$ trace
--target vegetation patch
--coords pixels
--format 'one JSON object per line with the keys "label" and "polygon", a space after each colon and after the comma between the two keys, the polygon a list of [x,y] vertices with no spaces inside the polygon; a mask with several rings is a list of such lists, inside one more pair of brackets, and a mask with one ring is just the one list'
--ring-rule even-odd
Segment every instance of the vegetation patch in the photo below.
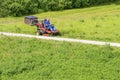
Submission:
{"label": "vegetation patch", "polygon": [[67,9],[78,8],[86,7],[96,5],[98,5],[106,3],[115,2],[120,0],[43,0],[45,1],[41,0],[21,0],[23,1],[17,0],[0,0],[0,17],[13,16],[19,16],[31,14],[37,13],[41,13],[47,11],[58,11]]}
{"label": "vegetation patch", "polygon": [[96,80],[100,79],[111,80],[115,79],[118,80],[120,77],[119,78],[120,73],[120,63],[119,65],[120,59],[120,49],[111,47],[109,45],[103,46],[99,46],[87,45],[75,43],[60,42],[34,39],[20,38],[16,37],[12,37],[0,36],[0,78],[3,80],[24,80],[43,79],[48,80],[53,79],[57,80],[64,79],[62,80],[70,79],[68,80],[78,79],[87,80],[85,79]]}

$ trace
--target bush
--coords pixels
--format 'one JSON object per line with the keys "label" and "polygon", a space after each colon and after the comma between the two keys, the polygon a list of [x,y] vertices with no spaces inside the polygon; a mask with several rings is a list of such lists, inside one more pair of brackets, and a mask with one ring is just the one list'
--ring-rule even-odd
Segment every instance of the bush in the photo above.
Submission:
{"label": "bush", "polygon": [[21,16],[23,11],[24,11],[24,9],[22,5],[18,3],[14,2],[16,3],[12,3],[9,7],[10,13],[10,15],[15,16]]}
{"label": "bush", "polygon": [[104,3],[116,1],[118,0],[2,0],[2,1],[0,0],[0,17],[13,16],[21,16],[27,14],[32,14],[36,13],[41,12],[40,10],[45,11],[54,11],[66,9],[77,8],[85,7],[94,5],[98,5]]}

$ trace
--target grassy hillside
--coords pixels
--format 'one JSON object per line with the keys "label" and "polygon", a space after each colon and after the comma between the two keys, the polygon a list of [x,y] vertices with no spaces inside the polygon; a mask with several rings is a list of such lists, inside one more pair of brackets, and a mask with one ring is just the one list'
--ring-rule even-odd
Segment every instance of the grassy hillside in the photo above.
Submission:
{"label": "grassy hillside", "polygon": [[[35,16],[39,17],[41,19],[46,18],[50,18],[52,24],[53,23],[55,25],[58,30],[60,30],[60,31],[62,35],[61,37],[68,37],[82,39],[89,39],[94,40],[109,41],[120,42],[120,31],[119,33],[120,27],[120,5],[114,4],[110,4],[112,5],[107,5],[94,7],[81,9],[75,9],[62,11],[52,12],[48,12],[40,14],[36,14]],[[20,33],[35,34],[36,28],[37,27],[31,27],[28,25],[24,24],[24,17],[19,17],[13,18],[15,17],[10,17],[6,18],[0,18],[0,31],[4,31],[11,32]]]}
{"label": "grassy hillside", "polygon": [[0,36],[0,80],[119,80],[120,78],[120,63],[119,65],[120,59],[120,49],[107,46],[99,46],[87,45],[75,43],[60,42],[52,41],[47,41],[35,39],[20,38],[16,37],[12,37]]}

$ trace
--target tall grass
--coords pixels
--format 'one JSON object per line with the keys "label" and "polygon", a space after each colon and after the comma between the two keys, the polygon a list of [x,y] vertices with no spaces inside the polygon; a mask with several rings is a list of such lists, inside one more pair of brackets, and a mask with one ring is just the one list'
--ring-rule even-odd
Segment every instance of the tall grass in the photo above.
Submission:
{"label": "tall grass", "polygon": [[119,65],[120,59],[120,49],[111,47],[109,45],[103,46],[98,46],[88,45],[73,43],[61,42],[51,41],[47,41],[35,39],[20,38],[16,37],[12,37],[0,36],[0,79],[3,80],[119,80],[120,70],[120,63]]}
{"label": "tall grass", "polygon": [[[74,9],[62,11],[48,12],[39,14],[35,14],[35,16],[39,17],[41,19],[46,18],[50,18],[51,22],[51,24],[52,22],[59,31],[60,29],[60,31],[62,35],[61,37],[68,37],[82,39],[89,39],[94,40],[109,41],[120,42],[120,34],[119,29],[120,31],[120,25],[119,20],[120,22],[120,5],[110,4],[112,5],[107,5],[94,7],[81,9]],[[35,34],[36,30],[36,27],[32,27],[28,25],[24,24],[24,17],[9,17],[7,18],[0,18],[0,31],[4,31],[11,32],[20,33]]]}

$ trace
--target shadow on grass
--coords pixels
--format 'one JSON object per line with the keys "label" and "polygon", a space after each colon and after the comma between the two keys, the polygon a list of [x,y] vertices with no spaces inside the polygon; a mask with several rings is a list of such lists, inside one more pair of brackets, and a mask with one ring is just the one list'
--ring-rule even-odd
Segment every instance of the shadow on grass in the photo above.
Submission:
{"label": "shadow on grass", "polygon": [[82,7],[82,6],[78,8],[74,8],[62,10],[62,11],[74,9],[81,9],[94,7],[98,7],[102,6],[115,4],[116,5],[120,5],[120,0],[116,0],[118,1],[109,2],[98,4],[91,5],[85,6]]}
{"label": "shadow on grass", "polygon": [[102,6],[115,4],[116,5],[120,5],[120,0],[115,1],[111,2],[110,2],[98,4],[91,6],[88,7],[93,7]]}
{"label": "shadow on grass", "polygon": [[119,5],[120,5],[120,0],[119,0],[115,2],[114,3],[114,4]]}
{"label": "shadow on grass", "polygon": [[103,3],[99,5],[93,5],[96,6],[101,6],[114,4],[116,5],[120,5],[120,0],[115,1],[106,3]]}

